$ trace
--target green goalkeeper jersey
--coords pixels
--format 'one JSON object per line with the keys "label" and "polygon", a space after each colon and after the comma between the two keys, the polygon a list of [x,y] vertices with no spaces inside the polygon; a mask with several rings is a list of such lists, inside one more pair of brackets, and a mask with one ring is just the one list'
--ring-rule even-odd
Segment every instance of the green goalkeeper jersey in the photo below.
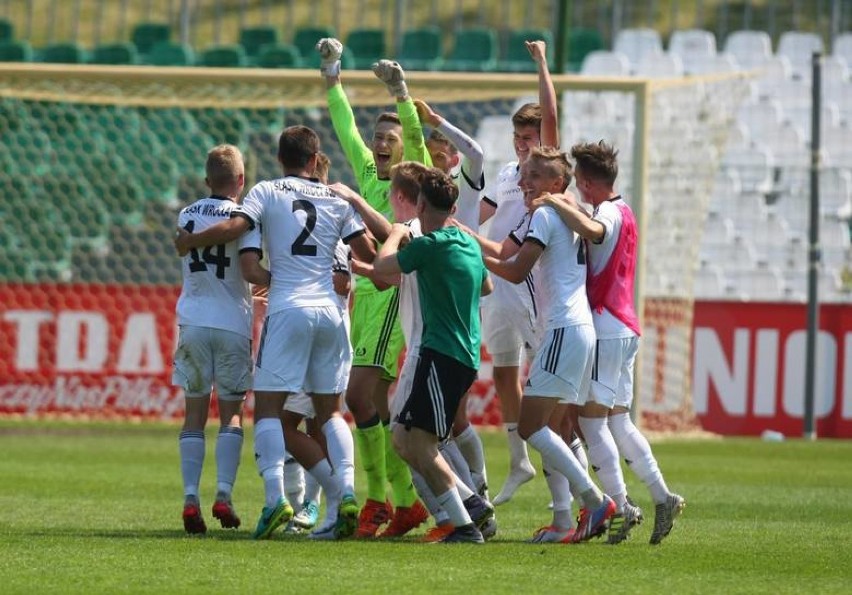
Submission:
{"label": "green goalkeeper jersey", "polygon": [[[390,180],[377,178],[377,171],[372,152],[362,138],[356,125],[354,114],[341,85],[335,85],[328,90],[327,98],[329,111],[336,134],[356,177],[360,193],[371,206],[386,217],[389,221],[393,221],[393,213],[389,202]],[[397,111],[402,124],[403,138],[403,159],[422,163],[428,166],[432,165],[431,158],[426,147],[422,129],[413,100],[409,98],[402,102],[397,102]],[[369,279],[362,277],[356,277],[356,292],[361,293],[378,291]]]}

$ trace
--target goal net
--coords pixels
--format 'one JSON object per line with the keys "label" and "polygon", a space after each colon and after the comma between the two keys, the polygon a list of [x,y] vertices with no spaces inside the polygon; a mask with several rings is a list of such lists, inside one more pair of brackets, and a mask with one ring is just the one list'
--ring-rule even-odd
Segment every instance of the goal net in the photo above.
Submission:
{"label": "goal net", "polygon": [[[324,82],[316,71],[232,69],[18,65],[0,65],[0,191],[0,291],[4,296],[0,375],[25,392],[0,387],[0,412],[40,412],[43,403],[46,411],[73,412],[98,403],[116,413],[171,415],[177,408],[162,404],[176,397],[167,380],[173,342],[173,311],[181,274],[171,243],[178,208],[205,195],[204,165],[207,149],[223,141],[240,146],[247,158],[247,184],[280,174],[276,160],[277,136],[284,125],[304,124],[316,129],[332,162],[331,178],[353,185],[355,181],[337,142],[326,110]],[[620,150],[619,188],[637,212],[641,228],[639,297],[642,305],[644,335],[637,377],[641,420],[655,430],[694,426],[690,392],[693,280],[705,217],[730,123],[747,86],[741,78],[727,77],[658,81],[588,78],[558,74],[553,80],[561,96],[562,145],[567,148],[576,141],[606,139]],[[486,175],[493,175],[501,164],[513,159],[510,114],[537,91],[534,74],[411,73],[408,78],[412,94],[429,102],[450,121],[477,137],[486,152]],[[345,72],[342,78],[364,138],[368,138],[377,113],[393,108],[384,88],[369,72]],[[470,412],[482,423],[499,423],[499,410],[486,364]],[[117,405],[128,391],[137,395],[124,410]],[[138,317],[149,311],[153,331]],[[98,399],[83,390],[100,387]]]}

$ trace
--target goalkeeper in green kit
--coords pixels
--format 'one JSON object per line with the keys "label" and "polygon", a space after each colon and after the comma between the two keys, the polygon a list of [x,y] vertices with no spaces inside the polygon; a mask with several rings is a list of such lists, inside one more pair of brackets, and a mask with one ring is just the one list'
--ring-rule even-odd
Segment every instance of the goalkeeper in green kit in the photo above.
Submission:
{"label": "goalkeeper in green kit", "polygon": [[[389,427],[388,388],[397,375],[398,360],[405,343],[398,318],[398,288],[393,287],[381,292],[368,278],[357,277],[354,304],[351,316],[351,341],[354,352],[352,368],[346,394],[346,403],[354,418],[356,426],[354,433],[359,458],[367,476],[367,499],[361,511],[356,537],[373,538],[384,523],[390,523],[378,537],[395,537],[403,535],[428,519],[428,512],[418,499],[408,467],[393,449]],[[340,57],[344,47],[337,39],[323,38],[316,45],[321,57],[321,71],[326,80],[328,106],[335,132],[356,177],[360,192],[369,204],[393,222],[390,200],[390,168],[404,159],[431,165],[416,108],[408,93],[402,68],[395,62],[383,60],[373,66],[373,71],[396,99],[397,113],[385,112],[377,117],[370,148],[361,137],[353,113],[340,81]],[[391,485],[393,509],[386,499],[386,481]]]}

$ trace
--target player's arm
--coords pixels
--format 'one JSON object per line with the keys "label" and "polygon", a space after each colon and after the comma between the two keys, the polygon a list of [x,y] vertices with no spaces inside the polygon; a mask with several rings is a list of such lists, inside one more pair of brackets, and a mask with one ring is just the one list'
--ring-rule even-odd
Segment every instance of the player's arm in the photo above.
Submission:
{"label": "player's arm", "polygon": [[382,246],[376,259],[373,263],[374,271],[381,276],[399,274],[403,272],[398,259],[398,254],[402,245],[410,236],[410,231],[407,226],[400,224],[393,224],[391,232],[386,241]]}
{"label": "player's arm", "polygon": [[541,107],[542,115],[540,138],[542,146],[559,147],[558,111],[556,94],[547,62],[546,43],[541,40],[524,42],[538,69],[539,91],[539,103]]}
{"label": "player's arm", "polygon": [[391,224],[384,216],[375,209],[361,196],[356,192],[347,186],[341,183],[334,183],[329,186],[336,194],[351,204],[372,234],[379,242],[384,242],[389,234],[391,229]]}
{"label": "player's arm", "polygon": [[396,99],[397,111],[402,125],[403,159],[422,163],[428,166],[432,165],[431,157],[426,147],[420,120],[417,114],[417,110],[409,94],[405,80],[405,74],[398,62],[384,59],[374,64],[372,69],[377,78],[385,84],[390,95]]}
{"label": "player's arm", "polygon": [[494,288],[493,282],[490,275],[486,274],[483,280],[481,287],[481,296],[486,296],[492,293]]}
{"label": "player's arm", "polygon": [[480,208],[479,219],[480,225],[484,224],[487,221],[494,215],[497,209],[497,205],[486,196],[483,196],[480,202]]}
{"label": "player's arm", "polygon": [[506,261],[500,260],[491,256],[485,256],[484,260],[486,268],[493,273],[513,283],[520,283],[524,281],[532,269],[538,259],[544,250],[544,246],[536,239],[528,237],[519,251],[517,256],[514,260]]}
{"label": "player's arm", "polygon": [[182,228],[178,228],[174,241],[174,245],[179,255],[184,257],[191,249],[228,243],[235,240],[251,228],[252,222],[241,214],[237,213],[227,220],[216,224],[198,233],[191,233]]}
{"label": "player's arm", "polygon": [[521,246],[513,239],[513,235],[508,237],[501,243],[491,240],[483,236],[457,221],[454,223],[466,233],[475,239],[480,246],[483,255],[489,256],[503,260],[510,258],[516,254]]}
{"label": "player's arm", "polygon": [[268,270],[264,269],[261,265],[262,251],[255,249],[247,249],[240,252],[240,267],[243,278],[248,282],[258,286],[268,286],[271,280],[271,276]]}
{"label": "player's arm", "polygon": [[376,272],[373,264],[368,264],[357,260],[353,260],[352,265],[353,271],[358,275],[368,278],[379,291],[384,291],[394,286],[399,286],[401,279],[401,274],[382,275]]}
{"label": "player's arm", "polygon": [[484,153],[482,147],[471,137],[448,121],[442,116],[436,112],[424,101],[415,98],[414,103],[421,121],[442,133],[459,151],[463,156],[462,174],[466,179],[468,184],[476,190],[483,190],[483,171]]}
{"label": "player's arm", "polygon": [[563,195],[546,193],[532,201],[533,208],[548,206],[553,208],[567,226],[584,238],[595,243],[601,243],[605,237],[606,229],[602,223],[590,217],[576,202],[573,196],[569,192]]}
{"label": "player's arm", "polygon": [[322,38],[316,46],[321,58],[321,70],[327,87],[327,102],[332,123],[337,137],[349,163],[353,170],[360,186],[365,185],[365,172],[370,169],[366,165],[372,164],[372,153],[363,140],[358,130],[353,112],[342,86],[340,78],[340,59],[343,49],[343,45],[339,40],[332,38]]}

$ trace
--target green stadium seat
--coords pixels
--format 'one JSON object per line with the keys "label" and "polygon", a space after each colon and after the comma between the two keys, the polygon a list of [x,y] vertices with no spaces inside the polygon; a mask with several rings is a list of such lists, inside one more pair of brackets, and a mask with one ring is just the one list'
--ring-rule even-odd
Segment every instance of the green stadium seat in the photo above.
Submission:
{"label": "green stadium seat", "polygon": [[33,51],[31,45],[26,41],[21,40],[19,41],[12,41],[0,42],[0,62],[31,62],[33,59]]}
{"label": "green stadium seat", "polygon": [[230,108],[203,108],[189,110],[195,119],[199,129],[213,140],[215,144],[226,143],[242,147],[246,147],[249,124],[242,110]]}
{"label": "green stadium seat", "polygon": [[318,53],[315,48],[316,44],[321,38],[330,37],[336,37],[335,31],[332,27],[310,26],[296,28],[293,39],[293,45],[298,49],[304,68],[319,68],[320,64],[320,58]]}
{"label": "green stadium seat", "polygon": [[29,114],[23,102],[20,100],[9,98],[0,98],[0,136],[12,131],[16,131],[29,128],[33,125],[30,121]]}
{"label": "green stadium seat", "polygon": [[548,29],[519,29],[510,31],[507,40],[506,50],[503,58],[498,61],[497,70],[508,72],[537,72],[537,67],[525,45],[525,41],[541,40],[545,41],[547,46],[548,63],[552,68],[554,48],[552,34]]}
{"label": "green stadium seat", "polygon": [[354,68],[362,70],[371,70],[372,64],[383,58],[387,58],[387,53],[383,29],[369,28],[357,28],[351,30],[346,40],[345,47],[352,55],[352,59]]}
{"label": "green stadium seat", "polygon": [[181,108],[140,108],[139,113],[143,120],[143,135],[146,130],[154,134],[161,143],[163,152],[170,155],[182,172],[199,174],[203,176],[207,151],[216,144],[199,129],[198,125],[189,111]]}
{"label": "green stadium seat", "polygon": [[264,46],[259,53],[256,63],[257,66],[263,68],[302,68],[302,61],[298,50],[293,44],[275,43]]}
{"label": "green stadium seat", "polygon": [[584,57],[593,51],[604,49],[604,44],[602,36],[599,31],[595,29],[579,28],[569,30],[568,35],[566,51],[566,70],[572,72],[579,72]]}
{"label": "green stadium seat", "polygon": [[406,30],[403,34],[401,49],[397,60],[405,70],[440,70],[443,60],[441,30],[436,27],[426,27],[417,29]]}
{"label": "green stadium seat", "polygon": [[498,47],[496,32],[489,28],[477,27],[457,31],[455,37],[455,43],[450,55],[440,68],[446,71],[464,71],[487,72],[494,71],[497,65]]}
{"label": "green stadium seat", "polygon": [[0,152],[6,152],[10,158],[13,169],[9,171],[9,175],[27,175],[34,174],[39,175],[47,172],[56,162],[56,154],[49,136],[39,129],[22,129],[4,134],[0,148]]}
{"label": "green stadium seat", "polygon": [[240,31],[239,43],[244,48],[246,56],[252,61],[256,61],[263,47],[270,44],[275,44],[279,42],[279,36],[278,29],[272,26],[256,26],[254,27],[245,28]]}
{"label": "green stadium seat", "polygon": [[87,245],[96,249],[106,249],[108,245],[108,238],[110,218],[108,211],[103,203],[99,202],[89,182],[81,177],[61,174],[48,174],[31,178],[36,196],[36,200],[39,204],[52,206],[62,222],[68,226],[72,242]]}
{"label": "green stadium seat", "polygon": [[147,63],[156,66],[191,66],[195,63],[194,52],[190,46],[183,44],[168,42],[160,42],[152,48],[146,59]]}
{"label": "green stadium seat", "polygon": [[78,44],[74,42],[65,42],[48,45],[41,50],[41,61],[48,63],[79,64],[87,62],[88,58],[87,52]]}
{"label": "green stadium seat", "polygon": [[245,67],[248,63],[245,51],[241,45],[232,44],[234,45],[219,45],[206,48],[201,54],[198,61],[198,66],[215,67]]}
{"label": "green stadium seat", "polygon": [[14,25],[9,20],[5,19],[0,19],[0,42],[6,42],[14,40]]}
{"label": "green stadium seat", "polygon": [[90,62],[96,64],[119,65],[130,65],[137,64],[139,60],[137,48],[131,42],[116,42],[118,43],[102,44],[93,49]]}
{"label": "green stadium seat", "polygon": [[163,42],[169,42],[171,39],[171,29],[168,24],[162,23],[147,22],[137,24],[134,28],[131,36],[131,40],[141,55],[145,56],[150,53],[157,44]]}

